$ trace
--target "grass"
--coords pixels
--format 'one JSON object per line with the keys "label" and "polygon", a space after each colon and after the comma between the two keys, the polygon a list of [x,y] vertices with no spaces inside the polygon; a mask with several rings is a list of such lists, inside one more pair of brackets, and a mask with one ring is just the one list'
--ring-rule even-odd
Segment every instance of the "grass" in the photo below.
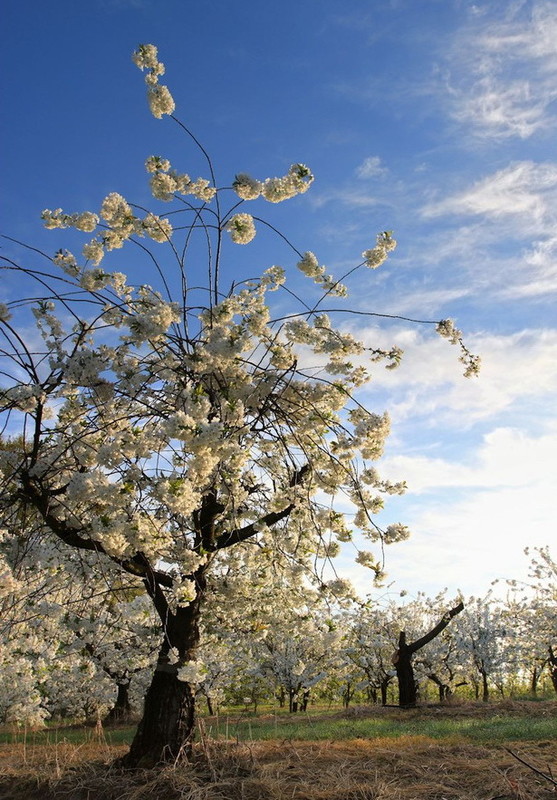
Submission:
{"label": "grass", "polygon": [[203,741],[197,745],[195,763],[176,765],[153,771],[122,772],[111,764],[124,751],[134,729],[126,728],[106,730],[63,728],[31,734],[17,742],[13,737],[0,747],[0,800],[181,800],[496,800],[555,800],[552,782],[516,759],[512,752],[542,773],[557,775],[557,702],[541,703],[503,703],[487,707],[480,704],[410,710],[362,708],[341,712],[321,711],[302,716],[264,714],[252,717],[239,713],[220,719],[218,732],[216,718],[205,718]]}
{"label": "grass", "polygon": [[223,720],[205,722],[206,736],[219,739],[231,739],[241,742],[278,740],[295,741],[311,741],[386,738],[398,738],[402,736],[423,736],[436,740],[454,738],[475,742],[535,741],[542,739],[557,738],[557,717],[525,714],[513,717],[505,716],[454,718],[446,716],[431,718],[420,716],[420,711],[396,712],[389,715],[379,715],[365,714],[360,718],[349,716],[341,717],[337,714],[303,715],[287,718],[269,715],[252,719],[243,717],[227,717]]}

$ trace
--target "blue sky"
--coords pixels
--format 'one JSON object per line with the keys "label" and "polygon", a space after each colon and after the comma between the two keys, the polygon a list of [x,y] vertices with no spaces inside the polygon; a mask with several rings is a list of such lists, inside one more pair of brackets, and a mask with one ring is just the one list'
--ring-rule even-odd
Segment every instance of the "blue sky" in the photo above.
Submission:
{"label": "blue sky", "polygon": [[[359,321],[357,331],[373,346],[401,344],[407,356],[398,372],[377,370],[362,399],[374,410],[389,409],[394,425],[381,471],[410,485],[406,497],[389,500],[382,522],[403,521],[413,529],[412,539],[387,550],[387,568],[397,588],[434,593],[444,587],[483,594],[493,578],[525,575],[524,546],[555,543],[557,511],[557,233],[557,5],[550,0],[469,2],[465,0],[284,0],[280,3],[172,0],[103,0],[18,3],[6,0],[2,35],[2,230],[50,252],[70,245],[65,232],[43,231],[39,218],[42,209],[95,210],[110,190],[162,213],[167,207],[150,199],[143,162],[152,152],[169,157],[178,170],[197,176],[206,172],[203,161],[168,118],[156,121],[148,112],[143,82],[129,55],[141,41],[157,44],[179,115],[213,156],[220,185],[228,185],[237,171],[261,177],[283,174],[292,162],[306,162],[317,177],[309,193],[291,203],[259,209],[302,250],[311,249],[336,275],[357,262],[379,230],[393,229],[399,244],[390,260],[378,272],[361,274],[353,286],[353,308],[432,319],[454,317],[472,350],[481,354],[484,365],[480,379],[462,379],[455,349],[425,328]],[[252,246],[228,251],[224,277],[234,279],[292,259],[287,249],[273,237],[259,232]],[[122,251],[110,264],[138,279],[153,280]],[[348,566],[348,552],[341,566],[365,592],[368,574]],[[3,282],[3,301],[17,297],[18,286]]]}

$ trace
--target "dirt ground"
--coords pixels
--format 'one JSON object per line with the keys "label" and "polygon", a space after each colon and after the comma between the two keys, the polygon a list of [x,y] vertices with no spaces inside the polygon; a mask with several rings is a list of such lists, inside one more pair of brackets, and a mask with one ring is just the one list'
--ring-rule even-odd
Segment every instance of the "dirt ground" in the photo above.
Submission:
{"label": "dirt ground", "polygon": [[[77,746],[64,743],[31,746],[22,744],[0,745],[0,800],[207,800],[555,800],[557,796],[557,741],[516,742],[506,745],[478,745],[454,738],[441,741],[422,736],[403,736],[397,739],[383,738],[322,742],[256,742],[249,744],[207,742],[199,746],[194,762],[152,771],[123,772],[112,767],[110,762],[127,750],[125,746],[111,747],[101,740]],[[479,715],[480,709],[459,707],[449,712],[458,715]],[[450,713],[432,708],[420,710],[424,714]],[[516,704],[504,713],[521,713]],[[543,710],[553,714],[555,703]],[[367,712],[354,710],[347,715]],[[481,714],[491,714],[491,707]]]}

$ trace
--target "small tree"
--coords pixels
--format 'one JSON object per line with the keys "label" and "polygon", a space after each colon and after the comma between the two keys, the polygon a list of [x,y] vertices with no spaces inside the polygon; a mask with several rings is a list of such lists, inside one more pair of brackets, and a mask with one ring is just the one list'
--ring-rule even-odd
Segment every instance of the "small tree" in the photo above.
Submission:
{"label": "small tree", "polygon": [[425,634],[409,644],[406,639],[406,634],[404,630],[400,631],[398,642],[398,647],[392,659],[396,671],[399,690],[399,706],[406,708],[415,707],[417,700],[417,689],[412,662],[412,658],[419,650],[432,641],[448,626],[452,619],[464,609],[464,602],[460,602],[444,614],[441,620]]}
{"label": "small tree", "polygon": [[[275,550],[277,558],[295,559],[308,567],[315,556],[325,554],[327,538],[350,539],[350,527],[333,505],[335,497],[348,497],[355,508],[354,525],[371,541],[395,542],[409,536],[404,525],[391,525],[383,532],[372,519],[382,493],[403,490],[381,480],[370,463],[380,456],[389,426],[388,416],[366,410],[353,393],[367,380],[366,359],[396,367],[402,353],[367,347],[332,321],[324,300],[346,295],[345,285],[328,274],[313,253],[292,249],[299,269],[311,283],[302,302],[286,289],[295,307],[272,318],[267,293],[286,290],[284,269],[272,265],[258,279],[237,281],[224,291],[220,272],[227,239],[244,246],[255,237],[257,217],[237,210],[244,202],[280,202],[305,192],[314,179],[308,167],[294,163],[283,177],[260,181],[241,173],[232,182],[232,202],[227,206],[210,160],[202,146],[210,177],[194,180],[174,169],[166,158],[151,155],[146,163],[155,200],[175,203],[172,221],[132,205],[116,192],[105,197],[99,213],[44,211],[43,219],[47,228],[71,228],[96,235],[82,247],[83,261],[67,250],[59,250],[47,271],[5,259],[4,267],[35,283],[22,300],[0,307],[4,384],[0,405],[8,431],[21,436],[20,448],[3,452],[2,522],[13,531],[24,508],[39,516],[44,538],[53,536],[70,549],[90,554],[101,573],[108,562],[144,587],[159,618],[162,634],[158,662],[146,697],[143,716],[124,764],[133,768],[175,759],[190,750],[195,723],[195,692],[204,670],[198,659],[201,617],[207,593],[219,591],[221,553],[250,540]],[[124,274],[100,267],[104,256],[128,243],[133,244],[155,265],[160,288],[129,284]],[[137,66],[147,71],[148,101],[155,118],[173,114],[174,104],[168,88],[158,82],[164,71],[153,45],[142,45],[133,56]],[[395,246],[391,233],[383,231],[356,267],[378,268]],[[207,281],[204,291],[192,287],[186,264],[191,251],[198,260],[201,243],[207,252]],[[461,346],[468,376],[479,366],[449,320],[437,323],[438,332]],[[30,335],[24,312],[30,306],[44,343],[42,347]],[[144,239],[166,246],[171,261],[162,265]],[[378,575],[382,568],[371,554],[363,556]],[[172,116],[181,129],[197,142],[184,125]],[[172,233],[183,231],[182,245]]]}

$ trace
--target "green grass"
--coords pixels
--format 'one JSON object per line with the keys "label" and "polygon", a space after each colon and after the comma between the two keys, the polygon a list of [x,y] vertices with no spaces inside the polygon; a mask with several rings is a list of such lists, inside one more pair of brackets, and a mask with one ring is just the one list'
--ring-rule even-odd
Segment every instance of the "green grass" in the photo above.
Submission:
{"label": "green grass", "polygon": [[77,745],[89,742],[105,742],[110,745],[125,744],[131,743],[135,730],[135,726],[110,729],[103,730],[102,737],[97,736],[94,728],[81,726],[57,726],[38,731],[27,731],[23,729],[8,731],[0,731],[0,744],[12,744],[25,742],[29,745],[53,745],[65,742]]}
{"label": "green grass", "polygon": [[308,716],[289,719],[235,719],[221,720],[218,729],[214,724],[205,726],[208,737],[222,737],[241,741],[260,740],[339,740],[355,738],[397,738],[401,736],[424,736],[435,739],[442,739],[458,737],[477,743],[515,741],[533,741],[557,738],[557,719],[526,717],[506,717],[451,719],[433,719],[415,717],[404,720],[381,718],[349,719],[331,719]]}
{"label": "green grass", "polygon": [[[459,738],[468,742],[497,744],[502,742],[550,740],[557,738],[557,719],[550,716],[538,716],[536,708],[531,715],[517,715],[472,716],[464,717],[445,715],[435,718],[420,716],[420,712],[381,714],[355,718],[344,718],[331,712],[315,711],[308,714],[286,715],[282,713],[253,716],[244,713],[222,715],[217,724],[214,719],[202,721],[206,737],[245,742],[261,740],[301,740],[310,741],[386,738],[397,738],[403,736],[423,736],[438,740]],[[22,742],[38,745],[52,745],[63,742],[74,744],[99,741],[99,737],[94,728],[78,726],[65,727],[59,726],[35,732],[25,731],[0,731],[0,743],[11,744]],[[100,741],[116,745],[132,742],[135,727],[126,727],[102,730]]]}

